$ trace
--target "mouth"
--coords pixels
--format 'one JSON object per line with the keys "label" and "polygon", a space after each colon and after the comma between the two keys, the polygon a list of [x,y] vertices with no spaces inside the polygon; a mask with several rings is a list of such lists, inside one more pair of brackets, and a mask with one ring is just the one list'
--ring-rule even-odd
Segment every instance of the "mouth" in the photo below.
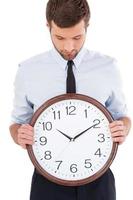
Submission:
{"label": "mouth", "polygon": [[73,60],[75,57],[75,55],[68,55],[64,56],[69,59],[67,60]]}
{"label": "mouth", "polygon": [[68,60],[72,60],[76,57],[77,53],[75,51],[74,53],[64,54],[65,53],[62,54],[64,58]]}

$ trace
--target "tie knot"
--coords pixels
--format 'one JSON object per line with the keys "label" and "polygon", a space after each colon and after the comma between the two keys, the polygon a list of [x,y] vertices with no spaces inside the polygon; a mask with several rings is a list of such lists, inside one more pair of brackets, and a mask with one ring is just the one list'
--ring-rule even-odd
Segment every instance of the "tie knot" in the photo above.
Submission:
{"label": "tie knot", "polygon": [[74,64],[73,60],[69,60],[67,63],[68,67],[72,67]]}

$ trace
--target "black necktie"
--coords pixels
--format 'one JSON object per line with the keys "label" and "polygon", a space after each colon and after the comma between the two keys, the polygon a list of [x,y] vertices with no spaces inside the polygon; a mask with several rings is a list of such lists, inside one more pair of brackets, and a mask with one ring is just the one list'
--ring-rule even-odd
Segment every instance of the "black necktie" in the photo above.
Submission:
{"label": "black necktie", "polygon": [[76,88],[75,79],[72,67],[74,63],[73,62],[71,59],[69,62],[68,60],[67,67],[68,65],[67,75],[66,86],[67,88],[66,89],[67,93],[76,93]]}

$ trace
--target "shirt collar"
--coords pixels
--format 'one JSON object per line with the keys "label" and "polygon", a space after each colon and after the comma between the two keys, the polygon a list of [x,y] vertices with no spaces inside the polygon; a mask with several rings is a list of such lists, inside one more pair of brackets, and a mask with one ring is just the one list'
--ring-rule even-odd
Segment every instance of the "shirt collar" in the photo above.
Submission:
{"label": "shirt collar", "polygon": [[83,47],[83,49],[82,47],[78,54],[74,59],[73,61],[76,68],[78,69],[79,68],[85,54],[87,50],[87,49]]}
{"label": "shirt collar", "polygon": [[[52,54],[52,55],[58,64],[65,69],[66,69],[67,65],[67,63],[68,61],[64,59],[63,58],[55,48],[53,48],[51,52]],[[87,50],[86,48],[82,48],[78,54],[74,59],[73,62],[74,62],[74,66],[78,69],[85,54]]]}

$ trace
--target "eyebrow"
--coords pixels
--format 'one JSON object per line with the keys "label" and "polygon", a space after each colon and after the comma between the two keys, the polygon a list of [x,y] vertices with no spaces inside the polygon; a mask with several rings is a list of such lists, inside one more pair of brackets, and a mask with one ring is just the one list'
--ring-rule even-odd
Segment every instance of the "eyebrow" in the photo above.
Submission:
{"label": "eyebrow", "polygon": [[[72,37],[72,38],[79,37],[83,35],[84,34],[81,34],[77,35]],[[56,37],[66,38],[60,35],[55,34]]]}

